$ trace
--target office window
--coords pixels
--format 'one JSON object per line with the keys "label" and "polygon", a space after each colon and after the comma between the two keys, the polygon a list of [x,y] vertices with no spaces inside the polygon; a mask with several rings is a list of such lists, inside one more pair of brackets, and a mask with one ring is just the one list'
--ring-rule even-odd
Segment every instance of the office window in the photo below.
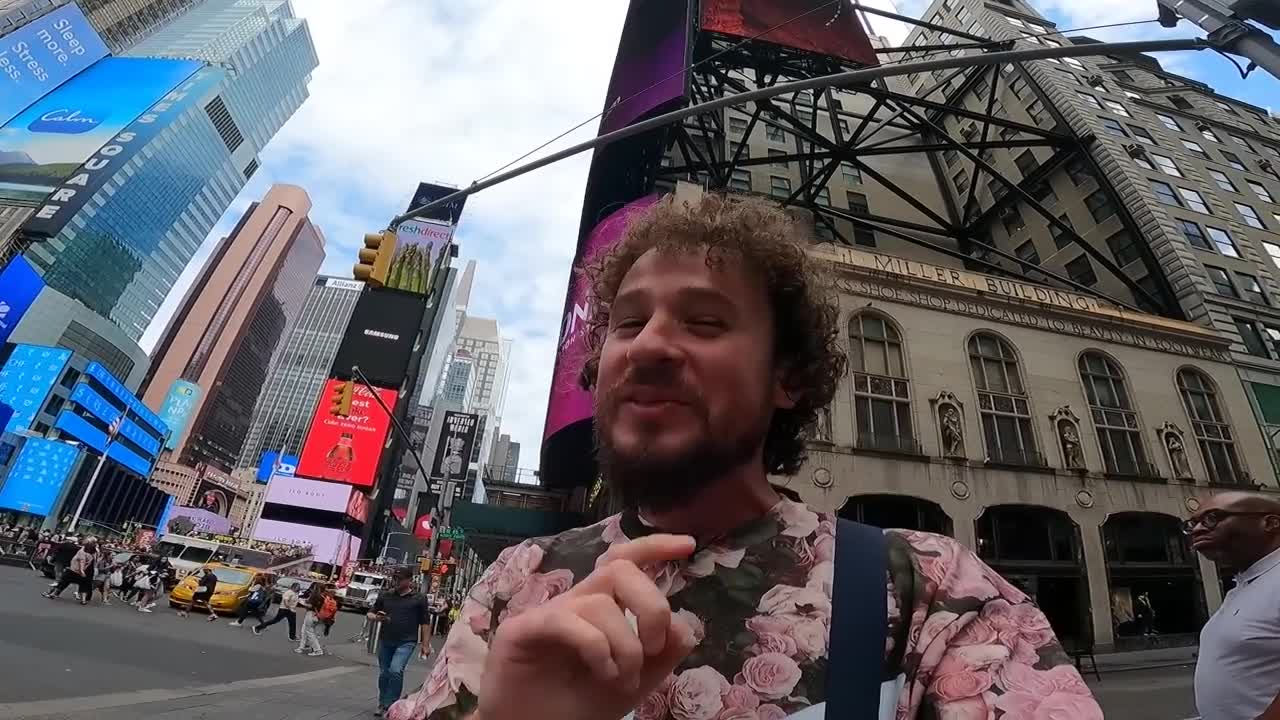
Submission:
{"label": "office window", "polygon": [[1234,116],[1239,116],[1239,113],[1230,105],[1222,101],[1214,100],[1213,103],[1220,109]]}
{"label": "office window", "polygon": [[826,206],[830,206],[830,194],[828,186],[823,186],[815,195],[815,203]]}
{"label": "office window", "polygon": [[1007,186],[998,179],[992,178],[987,183],[987,187],[994,199],[998,201],[1008,194],[1009,190]]}
{"label": "office window", "polygon": [[1143,99],[1142,95],[1129,90],[1124,90],[1123,93],[1126,98],[1133,100]]}
{"label": "office window", "polygon": [[1041,264],[1041,259],[1032,240],[1028,240],[1015,249],[1015,255],[1019,258],[1027,262],[1037,265]]}
{"label": "office window", "polygon": [[969,360],[976,390],[985,446],[990,459],[1000,462],[1012,462],[1022,464],[1040,464],[1037,458],[1029,404],[1016,353],[1008,342],[992,333],[976,333],[968,342]]}
{"label": "office window", "polygon": [[1216,134],[1209,126],[1206,125],[1200,128],[1200,132],[1203,137],[1214,142],[1221,143],[1221,139]]}
{"label": "office window", "polygon": [[1155,140],[1148,130],[1141,126],[1129,125],[1128,127],[1133,137],[1140,142],[1150,145],[1157,145]]}
{"label": "office window", "polygon": [[1131,74],[1126,71],[1122,70],[1114,71],[1113,70],[1112,75],[1119,80],[1132,84],[1134,80]]}
{"label": "office window", "polygon": [[[867,198],[864,194],[847,190],[846,195],[847,204],[851,214],[859,216],[866,216],[870,214]],[[876,245],[874,232],[871,228],[854,223],[854,242],[858,245],[872,247]]]}
{"label": "office window", "polygon": [[826,222],[818,221],[815,224],[815,235],[820,239],[824,241],[834,241],[836,236],[831,227]]}
{"label": "office window", "polygon": [[[1205,250],[1211,250],[1213,249],[1199,225],[1193,222],[1185,220],[1179,220],[1184,237],[1193,247]],[[1276,248],[1280,251],[1280,245]]]}
{"label": "office window", "polygon": [[743,192],[750,192],[752,188],[751,180],[752,176],[750,171],[746,169],[737,169],[732,171],[732,176],[729,185],[732,190]]}
{"label": "office window", "polygon": [[1066,170],[1072,182],[1078,186],[1093,178],[1093,174],[1087,163],[1077,155],[1067,162],[1066,166]]}
{"label": "office window", "polygon": [[1240,336],[1248,354],[1265,358],[1270,357],[1264,340],[1255,323],[1250,319],[1234,317],[1233,322]]}
{"label": "office window", "polygon": [[1141,255],[1141,249],[1131,234],[1122,231],[1111,236],[1106,241],[1111,250],[1117,264],[1122,267],[1138,259]]}
{"label": "office window", "polygon": [[1028,193],[1043,205],[1050,206],[1057,204],[1058,198],[1052,188],[1046,180],[1040,180],[1026,189]]}
{"label": "office window", "polygon": [[1210,482],[1227,485],[1244,482],[1244,474],[1235,448],[1233,432],[1219,403],[1215,386],[1205,374],[1196,369],[1182,369],[1177,376],[1178,388],[1206,467]]}
{"label": "office window", "polygon": [[1179,187],[1178,191],[1181,196],[1186,202],[1186,206],[1195,211],[1205,214],[1212,214],[1203,196],[1197,191],[1185,188]]}
{"label": "office window", "polygon": [[1127,383],[1119,364],[1098,352],[1087,352],[1080,357],[1078,364],[1081,380],[1084,387],[1105,468],[1108,473],[1131,475],[1146,474],[1148,470],[1137,416],[1127,390]]}
{"label": "office window", "polygon": [[1000,212],[1002,222],[1006,230],[1011,236],[1026,227],[1025,222],[1020,212],[1016,206],[1009,206]]}
{"label": "office window", "polygon": [[1206,272],[1217,293],[1228,297],[1239,298],[1240,296],[1229,275],[1224,269],[1212,266],[1205,265]]}
{"label": "office window", "polygon": [[841,162],[841,170],[844,180],[848,183],[862,183],[862,176],[859,168],[848,162]]}
{"label": "office window", "polygon": [[786,132],[780,127],[770,123],[765,123],[766,137],[769,141],[782,143],[786,142]]}
{"label": "office window", "polygon": [[1168,115],[1161,113],[1155,113],[1156,118],[1169,130],[1181,132],[1182,128],[1176,119]]}
{"label": "office window", "polygon": [[1096,110],[1102,110],[1103,106],[1095,96],[1087,93],[1077,91],[1078,97],[1088,106]]}
{"label": "office window", "polygon": [[953,167],[959,159],[959,155],[958,151],[952,150],[946,150],[943,154],[943,159],[948,167]]}
{"label": "office window", "polygon": [[1221,153],[1226,163],[1232,168],[1242,172],[1247,172],[1248,170],[1238,156],[1228,151],[1223,150]]}
{"label": "office window", "polygon": [[1250,143],[1245,138],[1232,134],[1230,136],[1233,142],[1252,153],[1256,153],[1256,151]]}
{"label": "office window", "polygon": [[[788,155],[785,151],[770,148],[766,151],[769,158],[784,158]],[[785,168],[789,167],[789,162],[786,160],[779,160],[775,159],[771,161],[771,165]]]}
{"label": "office window", "polygon": [[1119,102],[1111,100],[1104,100],[1103,102],[1107,109],[1114,113],[1127,118],[1132,116],[1125,106]]}
{"label": "office window", "polygon": [[905,450],[914,447],[910,398],[910,382],[905,367],[905,351],[900,333],[895,324],[885,316],[865,310],[851,319],[849,325],[850,347],[849,365],[853,378],[855,417],[859,447]]}
{"label": "office window", "polygon": [[1132,156],[1132,158],[1135,164],[1147,170],[1154,171],[1157,169],[1155,167],[1150,161],[1146,155]]}
{"label": "office window", "polygon": [[729,158],[734,158],[745,159],[750,158],[750,146],[741,142],[733,141],[729,141]]}
{"label": "office window", "polygon": [[1128,134],[1123,126],[1120,122],[1113,119],[1103,117],[1101,121],[1105,131],[1115,136],[1128,138]]}
{"label": "office window", "polygon": [[1208,154],[1200,144],[1194,141],[1183,139],[1181,142],[1188,151],[1204,159],[1209,159]]}
{"label": "office window", "polygon": [[1115,214],[1116,210],[1110,199],[1103,190],[1099,190],[1086,197],[1085,202],[1091,213],[1096,223],[1100,224]]}
{"label": "office window", "polygon": [[[1050,224],[1050,232],[1055,244],[1056,248],[1060,250],[1074,242],[1072,236],[1066,233],[1055,224]],[[1068,216],[1065,213],[1058,216],[1059,221],[1060,221],[1074,232],[1075,229]],[[1280,245],[1276,248],[1280,251]]]}
{"label": "office window", "polygon": [[1015,159],[1015,165],[1024,177],[1031,175],[1035,171],[1039,164],[1034,155],[1030,150],[1026,150],[1018,155]]}
{"label": "office window", "polygon": [[965,168],[960,168],[953,177],[953,180],[957,189],[960,194],[966,194],[970,187],[970,179]]}
{"label": "office window", "polygon": [[1158,154],[1152,153],[1151,157],[1157,167],[1165,174],[1176,177],[1185,177],[1172,158]]}
{"label": "office window", "polygon": [[1242,217],[1248,226],[1258,229],[1266,229],[1256,209],[1246,204],[1235,202],[1235,207]]}
{"label": "office window", "polygon": [[734,134],[741,135],[745,133],[749,124],[747,119],[740,117],[731,115],[729,118],[729,125],[730,131]]}
{"label": "office window", "polygon": [[1243,273],[1236,273],[1243,298],[1251,302],[1266,305],[1270,305],[1259,282],[1255,276]]}
{"label": "office window", "polygon": [[1280,159],[1280,150],[1273,146],[1263,144],[1263,152],[1270,155],[1275,158]]}
{"label": "office window", "polygon": [[1186,110],[1190,110],[1194,109],[1194,105],[1179,95],[1169,95],[1167,98],[1170,104],[1179,109]]}
{"label": "office window", "polygon": [[1280,267],[1280,244],[1264,241],[1261,243],[1274,264],[1278,267]]}
{"label": "office window", "polygon": [[1224,255],[1230,257],[1239,258],[1240,255],[1229,233],[1222,229],[1210,226],[1206,226],[1206,232],[1219,252]]}
{"label": "office window", "polygon": [[1246,182],[1255,195],[1265,202],[1274,204],[1275,202],[1271,193],[1263,184],[1248,179]]}
{"label": "office window", "polygon": [[1219,187],[1224,190],[1231,192],[1239,192],[1228,176],[1218,170],[1210,169],[1209,173]]}
{"label": "office window", "polygon": [[1087,286],[1091,286],[1097,283],[1097,277],[1087,257],[1082,254],[1065,264],[1068,275],[1072,280],[1081,285]]}
{"label": "office window", "polygon": [[790,196],[792,191],[790,178],[781,176],[770,176],[770,195],[774,197],[785,199]]}
{"label": "office window", "polygon": [[1037,98],[1026,106],[1026,110],[1037,126],[1045,121],[1044,113],[1044,104]]}
{"label": "office window", "polygon": [[842,137],[846,137],[847,138],[850,132],[850,128],[848,122],[842,118],[838,118],[837,121]]}
{"label": "office window", "polygon": [[1067,58],[1062,58],[1062,62],[1078,70],[1082,71],[1086,70],[1086,66],[1081,62],[1075,58],[1069,57],[1065,57]]}

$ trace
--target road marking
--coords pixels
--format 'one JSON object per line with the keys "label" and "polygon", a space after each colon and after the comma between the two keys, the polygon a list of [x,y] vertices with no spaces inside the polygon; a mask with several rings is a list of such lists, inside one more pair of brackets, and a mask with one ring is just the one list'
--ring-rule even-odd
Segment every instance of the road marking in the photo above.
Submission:
{"label": "road marking", "polygon": [[273,687],[331,678],[366,669],[362,666],[340,666],[291,675],[249,679],[220,684],[176,689],[160,689],[133,691],[82,697],[0,704],[0,718],[27,718],[71,713],[149,703],[169,701],[192,697]]}

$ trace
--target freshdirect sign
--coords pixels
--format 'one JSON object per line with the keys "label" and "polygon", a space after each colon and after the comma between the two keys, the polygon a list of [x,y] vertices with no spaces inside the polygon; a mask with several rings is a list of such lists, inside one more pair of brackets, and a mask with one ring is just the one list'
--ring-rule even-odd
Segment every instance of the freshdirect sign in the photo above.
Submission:
{"label": "freshdirect sign", "polygon": [[0,401],[12,407],[15,412],[3,429],[9,432],[16,432],[29,429],[36,415],[43,406],[50,391],[57,381],[71,356],[71,350],[33,345],[16,345],[4,367],[0,369]]}
{"label": "freshdirect sign", "polygon": [[[298,475],[310,478],[338,481],[364,487],[373,485],[390,425],[390,419],[373,398],[368,388],[362,385],[356,385],[350,417],[341,417],[329,414],[330,401],[340,380],[328,379],[325,384],[315,411],[299,462]],[[387,407],[394,408],[398,397],[398,391],[378,388],[379,396]]]}
{"label": "freshdirect sign", "polygon": [[19,452],[18,456],[0,491],[0,507],[44,516],[49,513],[79,456],[79,449],[72,444],[41,438],[27,438]]}
{"label": "freshdirect sign", "polygon": [[0,347],[9,338],[13,331],[34,302],[44,287],[44,282],[36,271],[22,255],[16,255],[0,274]]}
{"label": "freshdirect sign", "polygon": [[0,43],[0,125],[6,123],[33,103],[91,65],[109,54],[108,49],[77,6],[73,2],[41,17],[6,35]]}
{"label": "freshdirect sign", "polygon": [[184,380],[175,380],[164,400],[159,411],[159,418],[169,427],[169,434],[165,444],[166,449],[172,450],[176,448],[189,420],[201,397],[201,389],[197,384]]}

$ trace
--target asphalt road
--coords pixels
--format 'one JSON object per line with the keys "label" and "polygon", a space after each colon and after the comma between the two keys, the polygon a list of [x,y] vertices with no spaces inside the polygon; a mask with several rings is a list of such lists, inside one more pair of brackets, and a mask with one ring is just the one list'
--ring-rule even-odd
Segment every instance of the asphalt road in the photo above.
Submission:
{"label": "asphalt road", "polygon": [[[229,628],[229,617],[212,624],[197,614],[183,620],[161,603],[152,614],[144,614],[121,604],[79,606],[69,588],[59,600],[41,598],[49,582],[32,571],[0,566],[0,688],[0,703],[42,700],[161,688],[182,688],[301,673],[352,663],[337,656],[311,657],[296,655],[287,637],[287,623],[279,623],[256,638],[247,627]],[[340,613],[326,646],[349,658],[363,652],[363,647],[345,642],[359,631],[363,618],[355,613]]]}
{"label": "asphalt road", "polygon": [[1194,666],[1185,665],[1174,667],[1105,673],[1100,681],[1090,675],[1087,681],[1103,709],[1106,718],[1121,720],[1189,720],[1197,717],[1192,682]]}

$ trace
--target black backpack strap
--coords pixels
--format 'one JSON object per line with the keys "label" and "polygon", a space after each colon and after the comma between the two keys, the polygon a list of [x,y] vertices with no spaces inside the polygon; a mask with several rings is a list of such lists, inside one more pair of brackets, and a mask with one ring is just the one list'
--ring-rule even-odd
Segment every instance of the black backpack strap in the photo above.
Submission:
{"label": "black backpack strap", "polygon": [[841,519],[837,522],[831,623],[828,656],[826,717],[830,720],[869,720],[878,718],[887,628],[887,543],[881,529]]}

